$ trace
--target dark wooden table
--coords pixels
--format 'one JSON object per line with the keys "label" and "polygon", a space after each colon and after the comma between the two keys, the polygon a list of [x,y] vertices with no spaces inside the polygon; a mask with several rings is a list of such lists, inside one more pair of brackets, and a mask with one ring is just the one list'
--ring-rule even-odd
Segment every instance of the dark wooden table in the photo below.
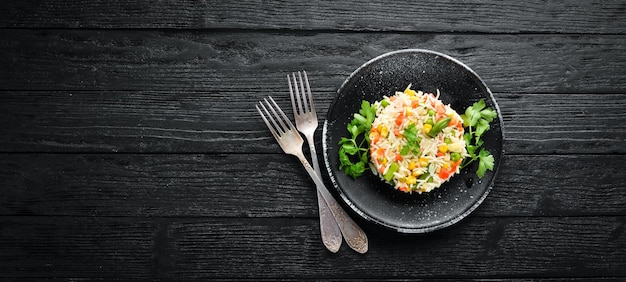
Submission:
{"label": "dark wooden table", "polygon": [[[621,0],[597,1],[415,1],[349,2],[327,1],[132,1],[128,0],[86,1],[33,0],[1,2],[0,13],[0,278],[12,280],[100,278],[186,280],[220,279],[225,280],[390,280],[424,278],[449,279],[626,280],[626,4]],[[270,94],[288,109],[286,74],[304,68],[309,74],[321,120],[345,77],[362,64],[381,53],[406,48],[425,48],[445,53],[466,63],[487,82],[499,104],[504,118],[505,153],[501,170],[490,195],[472,215],[451,227],[424,235],[401,235],[357,219],[370,237],[370,251],[362,256],[345,246],[333,255],[321,245],[314,185],[295,158],[283,154],[256,112],[254,103]],[[316,145],[321,152],[320,128]]]}

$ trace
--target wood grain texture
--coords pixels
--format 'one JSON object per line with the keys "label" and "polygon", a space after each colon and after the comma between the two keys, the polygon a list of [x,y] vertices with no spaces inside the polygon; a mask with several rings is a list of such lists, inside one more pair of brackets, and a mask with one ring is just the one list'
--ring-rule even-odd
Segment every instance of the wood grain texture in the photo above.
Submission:
{"label": "wood grain texture", "polygon": [[400,236],[368,229],[371,247],[367,254],[361,255],[351,251],[344,245],[339,253],[332,254],[321,247],[317,221],[312,219],[184,218],[28,217],[0,217],[0,277],[37,277],[41,275],[70,278],[141,278],[191,280],[215,278],[229,279],[275,278],[350,278],[449,278],[532,277],[536,278],[565,277],[625,277],[626,237],[624,217],[551,217],[471,218],[443,231],[419,236]]}
{"label": "wood grain texture", "polygon": [[[160,154],[137,155],[129,154],[2,154],[0,160],[0,182],[6,187],[0,200],[0,215],[94,216],[241,217],[318,217],[314,186],[295,158],[281,154],[228,154],[224,155]],[[617,155],[608,162],[606,156],[586,155],[558,156],[516,156],[506,155],[492,191],[482,205],[472,216],[485,217],[520,216],[549,216],[626,215],[626,176],[622,173],[626,155]]]}
{"label": "wood grain texture", "polygon": [[144,277],[150,273],[155,260],[155,239],[159,225],[149,220],[132,220],[113,218],[76,217],[0,217],[0,278],[37,278],[44,279],[48,277],[72,278],[98,277],[111,279],[117,277],[135,278]]}
{"label": "wood grain texture", "polygon": [[[480,281],[624,281],[626,277],[626,176],[623,172],[626,153],[626,4],[621,0],[593,1],[370,1],[259,1],[169,0],[165,1],[95,0],[8,0],[0,4],[0,234],[0,281],[63,280],[315,281],[324,280],[369,281],[461,280]],[[356,218],[370,237],[370,252],[360,256],[344,245],[337,255],[326,251],[321,243],[313,185],[295,159],[283,154],[257,115],[253,103],[270,94],[290,113],[284,75],[293,71],[307,69],[322,119],[343,80],[363,63],[385,52],[407,48],[422,48],[443,52],[464,62],[484,79],[499,101],[504,121],[505,155],[493,190],[475,212],[450,228],[423,235],[400,235]]]}
{"label": "wood grain texture", "polygon": [[626,35],[565,35],[559,36],[535,34],[512,35],[458,34],[351,33],[315,32],[305,33],[182,31],[160,31],[112,30],[93,31],[77,30],[10,30],[0,30],[0,37],[5,38],[0,45],[0,90],[157,90],[177,92],[194,91],[248,93],[285,93],[285,74],[296,70],[305,69],[316,82],[317,91],[334,92],[349,74],[365,62],[383,53],[399,49],[420,48],[435,50],[457,58],[475,70],[494,92],[513,93],[626,93]]}
{"label": "wood grain texture", "polygon": [[125,0],[103,1],[28,0],[24,1],[5,1],[0,9],[0,27],[41,28],[88,28],[109,29],[121,28],[234,29],[324,30],[367,31],[401,31],[514,33],[527,32],[566,33],[625,33],[626,16],[623,1],[575,1],[571,0],[551,1],[422,1],[418,3],[411,1],[378,1],[374,2],[352,1],[289,1],[285,2],[233,1],[197,1],[189,0],[167,1],[133,1]]}
{"label": "wood grain texture", "polygon": [[[222,153],[277,153],[282,152],[260,118],[254,107],[255,103],[269,93],[262,92],[144,91],[0,91],[0,120],[2,124],[2,133],[0,137],[0,152],[93,152]],[[507,154],[601,154],[626,153],[626,94],[525,94],[495,93],[504,119],[504,147]],[[315,92],[319,120],[323,121],[334,94],[328,91]],[[271,94],[291,117],[290,101],[286,93]],[[321,160],[321,125],[316,136],[318,152]]]}

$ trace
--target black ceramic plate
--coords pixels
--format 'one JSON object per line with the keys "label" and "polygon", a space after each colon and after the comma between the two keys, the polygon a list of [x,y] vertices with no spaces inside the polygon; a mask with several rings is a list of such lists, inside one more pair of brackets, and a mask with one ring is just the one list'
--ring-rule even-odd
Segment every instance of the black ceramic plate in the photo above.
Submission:
{"label": "black ceramic plate", "polygon": [[[325,162],[331,181],[344,201],[358,214],[367,220],[404,233],[425,233],[452,225],[468,215],[484,200],[492,186],[502,158],[502,120],[499,108],[492,94],[484,82],[468,67],[459,61],[441,53],[418,49],[411,49],[392,52],[377,57],[366,63],[350,75],[340,88],[337,96],[330,107],[323,129],[323,146]],[[374,102],[382,99],[383,95],[392,95],[397,91],[403,90],[412,83],[412,89],[435,93],[440,90],[440,99],[461,114],[469,106],[480,99],[484,99],[487,105],[498,112],[498,118],[491,123],[491,128],[483,137],[485,143],[484,147],[490,151],[495,159],[494,171],[490,171],[480,180],[476,175],[477,161],[467,167],[440,187],[428,193],[416,194],[409,194],[394,190],[392,186],[382,181],[368,170],[364,175],[354,180],[339,170],[338,151],[338,141],[343,137],[349,137],[346,127],[354,113],[358,112],[362,100]]]}

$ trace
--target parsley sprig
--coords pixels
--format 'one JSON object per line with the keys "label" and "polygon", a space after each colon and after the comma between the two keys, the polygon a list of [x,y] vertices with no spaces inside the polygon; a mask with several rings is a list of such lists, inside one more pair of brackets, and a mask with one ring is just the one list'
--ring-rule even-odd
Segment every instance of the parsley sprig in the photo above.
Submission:
{"label": "parsley sprig", "polygon": [[347,126],[347,130],[350,132],[351,138],[342,137],[339,143],[339,158],[340,164],[339,169],[342,169],[346,175],[353,177],[355,179],[363,174],[368,165],[369,159],[369,132],[376,115],[376,107],[367,101],[362,101],[361,108],[358,113],[355,113],[353,118]]}
{"label": "parsley sprig", "polygon": [[498,116],[496,111],[486,106],[485,102],[482,99],[466,109],[465,113],[461,115],[464,127],[469,130],[464,135],[467,151],[470,157],[464,159],[460,168],[464,168],[478,159],[478,167],[476,173],[479,178],[482,178],[485,174],[487,170],[493,170],[494,164],[494,157],[489,151],[480,147],[485,143],[481,138],[490,128],[489,123]]}
{"label": "parsley sprig", "polygon": [[417,136],[418,130],[415,124],[411,122],[404,130],[404,135],[406,139],[406,145],[401,149],[400,154],[400,155],[404,156],[411,152],[414,154],[419,154],[420,144],[421,138]]}

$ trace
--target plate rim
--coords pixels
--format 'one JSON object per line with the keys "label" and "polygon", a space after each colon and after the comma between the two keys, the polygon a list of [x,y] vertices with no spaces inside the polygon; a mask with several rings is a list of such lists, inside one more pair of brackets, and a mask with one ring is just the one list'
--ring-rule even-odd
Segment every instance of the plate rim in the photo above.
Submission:
{"label": "plate rim", "polygon": [[[493,177],[485,190],[467,210],[441,223],[429,226],[412,228],[393,225],[375,218],[369,215],[356,206],[354,202],[348,198],[345,192],[340,188],[336,179],[333,173],[328,154],[328,146],[327,142],[328,130],[328,116],[334,109],[338,100],[336,96],[328,109],[322,130],[322,151],[327,174],[330,179],[334,189],[338,192],[343,201],[356,213],[362,218],[366,220],[401,233],[422,234],[445,228],[453,225],[465,218],[480,206],[484,201],[494,186],[500,167],[505,150],[503,145],[500,151],[500,156],[496,161]],[[364,63],[352,72],[343,82],[336,92],[339,95],[347,83],[364,68],[377,61],[389,56],[395,55],[401,53],[425,53],[440,56],[460,66],[480,81],[494,105],[499,123],[502,130],[503,126],[503,120],[500,108],[492,92],[486,83],[477,73],[464,63],[453,57],[433,50],[418,48],[396,50],[384,53],[373,58]],[[501,130],[501,142],[504,142],[504,132]]]}

